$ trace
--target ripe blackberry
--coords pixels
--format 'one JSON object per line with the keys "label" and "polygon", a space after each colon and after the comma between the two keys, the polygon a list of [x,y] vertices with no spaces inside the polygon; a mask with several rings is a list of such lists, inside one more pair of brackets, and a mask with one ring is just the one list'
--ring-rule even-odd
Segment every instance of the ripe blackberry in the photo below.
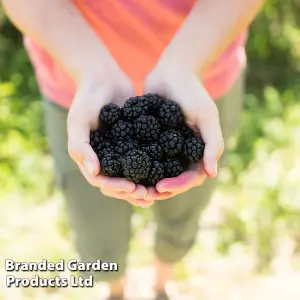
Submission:
{"label": "ripe blackberry", "polygon": [[187,139],[184,144],[184,155],[187,160],[192,163],[195,163],[201,160],[203,156],[204,148],[204,142],[198,137],[194,137]]}
{"label": "ripe blackberry", "polygon": [[107,155],[108,154],[113,154],[115,156],[119,156],[117,157],[121,156],[117,153],[115,151],[114,147],[107,147],[109,148],[105,148],[101,149],[98,151],[96,153],[99,159],[100,159]]}
{"label": "ripe blackberry", "polygon": [[163,163],[157,161],[153,161],[149,174],[148,178],[148,182],[147,182],[149,186],[155,186],[160,180],[164,178],[164,167]]}
{"label": "ripe blackberry", "polygon": [[120,119],[121,115],[121,109],[118,105],[111,103],[106,105],[101,109],[100,114],[100,119],[107,125],[111,125],[115,123]]}
{"label": "ripe blackberry", "polygon": [[139,183],[147,178],[150,170],[151,164],[149,156],[144,152],[140,150],[133,150],[131,151],[126,153],[124,157],[121,159],[123,174],[125,178],[134,182],[135,183]]}
{"label": "ripe blackberry", "polygon": [[136,135],[138,140],[145,142],[145,141],[150,142],[158,139],[160,133],[160,129],[161,127],[159,121],[153,116],[149,116],[143,115],[136,119],[134,124],[135,130]]}
{"label": "ripe blackberry", "polygon": [[179,104],[172,100],[167,99],[167,100],[161,102],[159,109],[159,113],[158,113],[160,121],[162,125],[168,128],[178,128],[181,124],[183,120],[183,117],[181,109],[179,105]]}
{"label": "ripe blackberry", "polygon": [[113,125],[110,132],[112,137],[114,141],[118,142],[119,141],[123,141],[131,139],[131,138],[133,135],[133,125],[129,122],[123,120],[119,120],[118,122]]}
{"label": "ripe blackberry", "polygon": [[127,119],[132,120],[137,118],[141,116],[141,115],[145,115],[149,114],[150,110],[150,102],[146,97],[142,96],[135,96],[137,97],[132,97],[127,100],[126,101],[123,106],[123,116]]}
{"label": "ripe blackberry", "polygon": [[184,141],[181,133],[178,131],[171,129],[161,133],[159,140],[159,144],[160,144],[163,150],[163,151],[168,158],[173,157],[181,153]]}
{"label": "ripe blackberry", "polygon": [[139,144],[136,141],[130,140],[126,141],[120,141],[118,142],[115,150],[119,155],[123,155],[128,152],[132,150],[135,150],[139,148]]}
{"label": "ripe blackberry", "polygon": [[164,98],[161,96],[157,94],[153,94],[149,93],[143,96],[148,99],[150,103],[151,110],[151,114],[157,117],[158,113],[159,106],[161,102]]}
{"label": "ripe blackberry", "polygon": [[168,178],[176,177],[180,175],[183,171],[183,167],[181,163],[178,160],[174,159],[167,159],[165,163],[164,162],[165,177]]}
{"label": "ripe blackberry", "polygon": [[111,129],[106,127],[102,127],[104,128],[101,128],[101,133],[104,138],[108,140],[111,140],[112,136],[111,133]]}
{"label": "ripe blackberry", "polygon": [[163,152],[162,148],[159,144],[155,143],[148,145],[146,145],[142,146],[142,150],[147,153],[151,160],[158,160],[158,161],[162,160],[163,156]]}
{"label": "ripe blackberry", "polygon": [[90,135],[90,145],[91,145],[93,149],[96,153],[102,150],[102,149],[112,147],[112,142],[109,140],[105,138],[101,135],[100,134],[98,129],[97,132],[92,132]]}
{"label": "ripe blackberry", "polygon": [[187,139],[195,136],[196,133],[189,127],[186,125],[184,123],[181,129],[181,133],[182,132],[184,138]]}
{"label": "ripe blackberry", "polygon": [[108,148],[112,148],[114,147],[113,143],[109,140],[102,137],[100,138],[100,142],[93,148],[96,153],[98,153],[98,152],[103,150],[104,149]]}
{"label": "ripe blackberry", "polygon": [[106,176],[111,177],[117,177],[121,176],[121,165],[118,159],[118,156],[117,156],[112,153],[108,153],[100,159],[101,173]]}
{"label": "ripe blackberry", "polygon": [[97,129],[97,130],[90,132],[90,143],[91,147],[95,150],[95,149],[100,143],[103,138],[102,138],[100,130]]}

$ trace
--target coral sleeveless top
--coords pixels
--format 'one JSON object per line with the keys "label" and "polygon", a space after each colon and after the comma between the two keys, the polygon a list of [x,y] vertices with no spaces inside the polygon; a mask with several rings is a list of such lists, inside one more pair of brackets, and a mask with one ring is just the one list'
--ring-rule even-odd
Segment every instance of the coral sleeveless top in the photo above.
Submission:
{"label": "coral sleeveless top", "polygon": [[[119,65],[132,80],[138,93],[142,93],[143,83],[147,75],[154,67],[160,56],[184,21],[194,4],[196,0],[72,0],[86,20],[105,44]],[[25,45],[34,68],[41,92],[53,101],[65,108],[69,108],[76,91],[75,86],[71,79],[46,51],[33,41],[25,36]],[[247,32],[234,41],[204,74],[203,83],[209,93],[213,99],[218,99],[228,92],[238,77],[246,62],[245,47]]]}

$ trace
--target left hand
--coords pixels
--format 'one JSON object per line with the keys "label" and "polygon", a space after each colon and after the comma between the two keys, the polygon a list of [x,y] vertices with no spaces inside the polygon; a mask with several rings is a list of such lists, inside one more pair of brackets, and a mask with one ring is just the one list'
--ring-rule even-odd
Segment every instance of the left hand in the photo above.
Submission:
{"label": "left hand", "polygon": [[203,163],[194,165],[189,170],[174,178],[166,178],[157,183],[156,187],[148,190],[146,199],[164,200],[193,188],[202,184],[207,176],[214,178],[217,174],[217,163],[221,156],[224,150],[224,145],[223,138],[220,126],[218,108],[207,92],[198,78],[196,74],[192,71],[167,65],[163,67],[161,66],[155,68],[145,81],[145,93],[157,93],[175,101],[181,106],[187,125],[196,131],[200,133],[205,145]]}
{"label": "left hand", "polygon": [[134,90],[131,82],[126,75],[119,71],[115,72],[107,68],[104,76],[96,75],[83,77],[78,86],[78,90],[68,114],[67,122],[68,140],[68,151],[70,156],[77,165],[82,174],[90,185],[99,188],[103,195],[114,198],[124,200],[135,206],[148,207],[152,205],[154,201],[145,201],[144,199],[147,192],[146,188],[123,178],[113,178],[105,176],[101,173],[101,166],[98,158],[91,146],[89,136],[91,131],[98,127],[98,120],[99,112],[103,106],[111,102],[115,103],[121,106],[127,97],[134,96]]}

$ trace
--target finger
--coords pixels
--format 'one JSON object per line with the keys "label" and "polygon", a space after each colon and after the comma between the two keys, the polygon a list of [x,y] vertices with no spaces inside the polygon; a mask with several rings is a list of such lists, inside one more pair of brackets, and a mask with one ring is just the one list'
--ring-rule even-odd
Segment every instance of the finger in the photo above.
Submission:
{"label": "finger", "polygon": [[123,200],[127,201],[131,205],[140,207],[147,208],[153,205],[154,201],[146,201],[142,199],[135,199],[131,197],[128,197],[128,193],[123,192],[119,192],[108,190],[100,190],[104,196],[108,197]]}
{"label": "finger", "polygon": [[197,178],[196,176],[193,183],[193,187],[195,187],[203,184],[206,178],[207,177],[204,169],[203,162],[199,163],[197,163],[190,165],[190,170],[192,171],[196,171],[198,174]]}
{"label": "finger", "polygon": [[148,192],[147,194],[146,201],[163,200],[171,198],[173,195],[172,193],[168,192],[163,193],[159,193],[155,188],[151,187],[152,188],[148,188]]}
{"label": "finger", "polygon": [[134,206],[142,207],[143,208],[148,208],[152,206],[154,204],[155,200],[148,201],[141,199],[135,199],[129,198],[125,200],[129,201],[128,202]]}
{"label": "finger", "polygon": [[128,193],[124,192],[119,192],[108,190],[104,190],[100,189],[100,190],[102,193],[104,195],[108,197],[116,198],[118,199],[125,200],[132,205],[135,206],[146,208],[147,208],[153,205],[155,201],[156,200],[147,201],[143,199],[136,199],[129,195]]}
{"label": "finger", "polygon": [[135,189],[135,185],[134,183],[123,178],[112,178],[101,175],[95,176],[90,175],[83,166],[79,164],[78,166],[83,176],[84,176],[88,183],[95,187],[102,188],[100,189],[107,190],[111,190],[117,192],[121,192],[132,193]]}
{"label": "finger", "polygon": [[89,171],[87,171],[87,168],[82,164],[77,164],[82,174],[85,178],[89,184],[95,187],[100,187],[100,184],[99,177],[94,175],[91,175]]}
{"label": "finger", "polygon": [[69,113],[67,121],[68,141],[68,151],[70,156],[76,164],[83,166],[90,175],[95,175],[99,174],[100,170],[100,164],[97,155],[89,144],[90,126],[88,122],[85,118],[76,118],[74,114]]}
{"label": "finger", "polygon": [[136,185],[132,182],[124,178],[118,178],[108,177],[101,175],[100,175],[95,178],[96,183],[97,181],[98,187],[102,190],[107,190],[115,192],[133,193],[136,189]]}
{"label": "finger", "polygon": [[182,191],[182,192],[194,187],[202,184],[205,178],[204,172],[202,171],[203,172],[196,170],[190,170],[183,173],[176,177],[162,179],[156,186],[156,188],[159,193],[172,192]]}
{"label": "finger", "polygon": [[213,178],[217,175],[217,163],[222,154],[224,150],[224,144],[223,137],[219,121],[219,118],[217,108],[213,106],[211,109],[212,113],[208,113],[209,117],[201,119],[198,123],[199,128],[205,145],[203,160],[204,169],[207,175]]}
{"label": "finger", "polygon": [[100,191],[103,195],[107,197],[114,198],[127,201],[126,196],[127,198],[127,193],[122,192],[118,192],[109,190],[106,190],[100,189]]}
{"label": "finger", "polygon": [[135,189],[130,196],[131,197],[135,199],[141,199],[145,200],[145,199],[147,195],[147,190],[144,186],[140,185],[136,185],[136,188]]}

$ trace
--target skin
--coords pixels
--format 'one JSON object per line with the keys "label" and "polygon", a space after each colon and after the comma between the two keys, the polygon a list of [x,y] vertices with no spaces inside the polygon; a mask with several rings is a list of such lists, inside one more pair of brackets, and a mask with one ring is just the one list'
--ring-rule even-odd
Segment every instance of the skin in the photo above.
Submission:
{"label": "skin", "polygon": [[[98,113],[103,106],[113,100],[121,106],[128,96],[134,96],[134,89],[130,80],[119,67],[99,38],[87,24],[70,0],[1,0],[7,15],[19,30],[36,41],[49,52],[74,80],[77,87],[77,93],[69,112],[67,121],[69,154],[90,184],[99,188],[104,195],[127,201],[133,205],[145,207],[149,207],[157,200],[164,200],[202,184],[207,176],[213,178],[217,176],[217,163],[223,152],[224,146],[217,107],[201,83],[202,74],[219,55],[226,49],[230,42],[247,28],[254,18],[263,4],[263,0],[198,0],[183,24],[145,81],[145,93],[160,93],[177,101],[181,106],[189,125],[200,132],[206,144],[203,161],[203,165],[195,165],[190,170],[175,178],[163,179],[155,187],[149,189],[120,178],[109,178],[102,176],[98,159],[89,144],[89,132],[97,127]],[[160,287],[164,286],[165,281],[169,279],[171,266],[156,262]],[[121,280],[111,284],[113,294],[121,294],[123,290]]]}
{"label": "skin", "polygon": [[[161,57],[157,65],[145,81],[145,92],[156,92],[161,93],[179,102],[189,125],[200,131],[206,144],[202,166],[197,166],[176,178],[164,179],[157,184],[156,188],[147,189],[120,178],[106,178],[102,176],[99,161],[89,145],[89,132],[97,126],[98,111],[113,99],[116,103],[121,105],[127,97],[134,95],[134,89],[129,79],[118,66],[109,52],[82,17],[70,0],[29,0],[25,2],[21,0],[2,0],[5,11],[15,25],[24,33],[31,37],[47,50],[60,64],[74,80],[77,86],[77,92],[68,116],[67,124],[69,153],[89,183],[99,188],[104,195],[128,201],[134,205],[149,207],[157,200],[163,200],[202,184],[207,176],[214,178],[217,174],[217,163],[223,152],[224,146],[217,108],[201,83],[201,74],[222,52],[236,36],[242,32],[252,21],[263,2],[262,0],[205,0],[197,1],[186,20]],[[215,26],[209,26],[213,19]]]}

